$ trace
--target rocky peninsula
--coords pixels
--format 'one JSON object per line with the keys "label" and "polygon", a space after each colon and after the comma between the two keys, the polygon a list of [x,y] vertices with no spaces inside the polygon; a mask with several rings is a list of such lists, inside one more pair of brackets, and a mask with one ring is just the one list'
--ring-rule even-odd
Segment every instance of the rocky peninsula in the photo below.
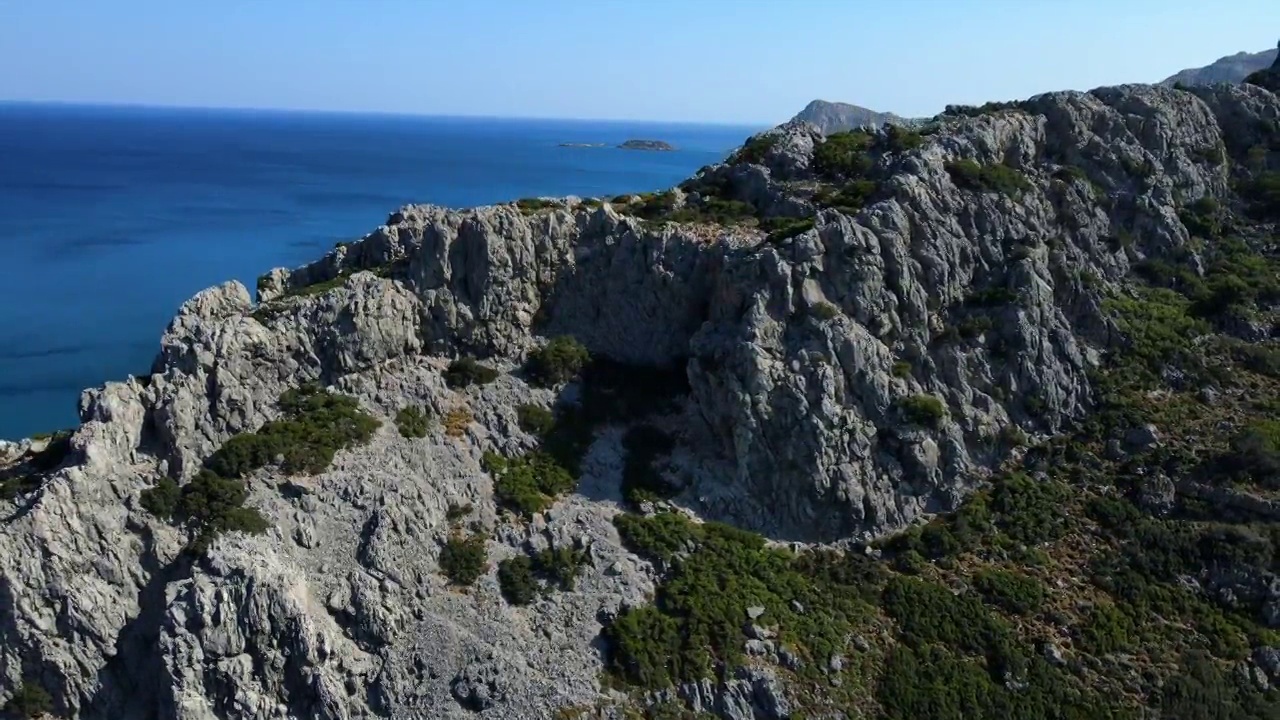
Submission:
{"label": "rocky peninsula", "polygon": [[1280,247],[1280,97],[1247,83],[1184,88],[1133,85],[958,108],[918,125],[829,134],[797,121],[752,137],[730,157],[667,191],[604,199],[542,199],[463,210],[404,206],[365,236],[299,268],[270,270],[251,290],[231,281],[190,298],[164,332],[150,373],[84,391],[77,430],[4,449],[0,469],[0,702],[16,713],[81,719],[492,718],[1269,717],[1280,704],[1280,427]]}

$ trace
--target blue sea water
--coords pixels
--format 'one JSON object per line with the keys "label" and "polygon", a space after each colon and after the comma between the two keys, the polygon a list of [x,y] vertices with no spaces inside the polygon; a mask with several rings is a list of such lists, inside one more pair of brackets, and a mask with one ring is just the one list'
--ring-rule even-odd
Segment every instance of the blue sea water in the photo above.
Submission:
{"label": "blue sea water", "polygon": [[[614,122],[413,117],[308,113],[0,104],[0,419],[0,439],[74,426],[80,390],[147,370],[158,349],[159,336],[181,302],[203,288],[235,277],[251,288],[257,276],[274,266],[298,266],[322,255],[338,241],[358,238],[407,202],[425,202],[462,207],[540,195],[596,196],[666,188],[723,156],[760,128]],[[670,153],[621,150],[611,146],[630,138],[664,139],[679,149]],[[559,147],[561,142],[606,143],[609,147]]]}

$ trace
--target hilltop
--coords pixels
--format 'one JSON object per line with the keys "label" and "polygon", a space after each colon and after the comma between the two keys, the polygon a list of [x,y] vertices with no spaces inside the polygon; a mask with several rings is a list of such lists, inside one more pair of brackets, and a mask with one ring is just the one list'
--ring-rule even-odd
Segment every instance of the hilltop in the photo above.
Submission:
{"label": "hilltop", "polygon": [[232,281],[189,299],[165,331],[151,372],[84,392],[78,429],[4,451],[0,480],[6,511],[0,542],[0,696],[15,711],[81,718],[485,717],[490,718],[1273,718],[1280,694],[1280,345],[1280,96],[1249,83],[1183,88],[1133,85],[958,108],[918,125],[832,133],[795,121],[750,138],[733,155],[667,191],[605,198],[534,199],[464,210],[409,205],[364,236],[301,268],[270,270],[251,291]]}
{"label": "hilltop", "polygon": [[791,122],[808,122],[817,127],[825,134],[847,131],[866,126],[879,127],[887,123],[903,125],[913,122],[894,114],[877,112],[857,105],[819,100],[814,100],[792,118]]}
{"label": "hilltop", "polygon": [[1161,82],[1171,86],[1177,83],[1185,85],[1203,85],[1222,82],[1231,83],[1238,83],[1254,72],[1267,68],[1277,60],[1277,49],[1271,49],[1255,53],[1241,52],[1220,58],[1207,66],[1182,70]]}

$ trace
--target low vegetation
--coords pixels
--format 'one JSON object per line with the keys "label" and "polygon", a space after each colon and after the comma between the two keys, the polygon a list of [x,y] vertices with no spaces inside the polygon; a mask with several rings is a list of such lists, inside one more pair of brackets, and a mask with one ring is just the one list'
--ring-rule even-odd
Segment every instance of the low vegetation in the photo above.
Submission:
{"label": "low vegetation", "polygon": [[460,389],[478,385],[486,385],[496,380],[499,375],[498,371],[470,357],[462,357],[451,362],[444,373],[445,382],[451,388]]}
{"label": "low vegetation", "polygon": [[32,439],[45,442],[44,447],[37,451],[29,452],[11,467],[0,469],[0,500],[11,500],[37,489],[48,476],[64,464],[72,452],[71,437],[73,431],[65,430]]}
{"label": "low vegetation", "polygon": [[453,534],[446,542],[439,554],[439,565],[441,572],[455,586],[471,586],[488,570],[488,562],[485,537],[477,534],[468,536]]}
{"label": "low vegetation", "polygon": [[998,193],[1014,197],[1030,189],[1031,185],[1024,175],[1016,169],[1000,163],[983,165],[971,160],[965,159],[945,163],[945,167],[955,184],[964,189],[981,192]]}
{"label": "low vegetation", "polygon": [[483,460],[484,469],[494,478],[494,495],[500,506],[525,517],[529,517],[547,508],[559,495],[571,491],[577,484],[574,476],[546,452],[535,451],[516,458],[506,458],[493,453],[487,453]]}
{"label": "low vegetation", "polygon": [[407,439],[420,439],[426,437],[431,427],[431,419],[425,410],[416,406],[409,406],[398,411],[395,418],[395,422],[401,436]]}
{"label": "low vegetation", "polygon": [[4,707],[4,711],[11,716],[17,718],[40,718],[53,710],[53,701],[47,691],[39,685],[31,682],[24,682],[17,687],[9,700]]}
{"label": "low vegetation", "polygon": [[515,605],[529,605],[539,597],[557,590],[569,592],[574,590],[576,578],[588,560],[585,552],[565,547],[540,551],[531,556],[523,555],[499,562],[497,575],[502,594],[508,603]]}
{"label": "low vegetation", "polygon": [[530,376],[535,382],[548,387],[552,387],[576,378],[590,358],[589,353],[581,343],[571,336],[559,336],[551,340],[532,354],[529,360],[528,369]]}
{"label": "low vegetation", "polygon": [[925,394],[920,394],[903,398],[900,402],[900,406],[907,421],[914,424],[935,427],[946,415],[946,408],[942,400],[933,395]]}
{"label": "low vegetation", "polygon": [[529,434],[541,437],[547,435],[555,426],[555,415],[551,410],[541,405],[533,404],[522,404],[517,407],[517,418],[520,428]]}

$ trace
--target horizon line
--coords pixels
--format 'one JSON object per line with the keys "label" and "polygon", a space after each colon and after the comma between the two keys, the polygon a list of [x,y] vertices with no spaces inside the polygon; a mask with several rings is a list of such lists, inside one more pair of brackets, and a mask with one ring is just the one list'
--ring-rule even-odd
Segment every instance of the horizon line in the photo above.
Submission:
{"label": "horizon line", "polygon": [[51,106],[116,109],[199,111],[317,115],[371,116],[399,118],[497,120],[516,121],[526,120],[539,121],[553,121],[704,126],[734,128],[773,128],[780,122],[743,122],[587,117],[576,117],[541,115],[501,115],[454,113],[439,113],[380,110],[266,107],[242,106],[222,106],[191,104],[161,104],[142,102],[41,99],[37,100],[0,98],[0,107],[7,105]]}

